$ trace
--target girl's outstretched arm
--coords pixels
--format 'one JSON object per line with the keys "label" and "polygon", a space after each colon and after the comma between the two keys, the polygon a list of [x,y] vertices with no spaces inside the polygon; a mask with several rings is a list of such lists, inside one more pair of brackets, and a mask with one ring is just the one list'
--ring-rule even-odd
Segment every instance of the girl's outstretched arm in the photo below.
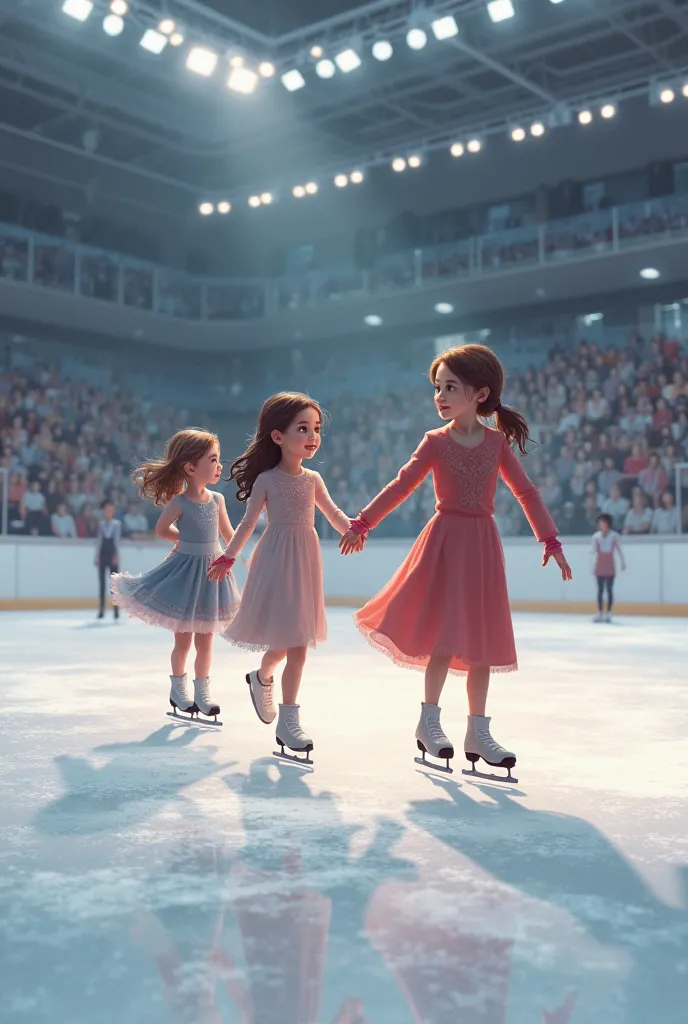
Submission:
{"label": "girl's outstretched arm", "polygon": [[219,533],[225,544],[229,544],[234,536],[234,530],[231,524],[226,507],[225,498],[223,494],[219,494]]}
{"label": "girl's outstretched arm", "polygon": [[350,518],[334,503],[320,474],[316,473],[316,485],[315,496],[316,504],[319,509],[327,519],[331,526],[341,535],[345,534],[349,530],[350,524]]}
{"label": "girl's outstretched arm", "polygon": [[225,550],[220,558],[211,564],[208,574],[209,580],[218,581],[230,572],[234,562],[251,536],[254,530],[261,512],[267,500],[267,493],[265,482],[259,477],[254,484],[251,495],[247,501],[245,513]]}

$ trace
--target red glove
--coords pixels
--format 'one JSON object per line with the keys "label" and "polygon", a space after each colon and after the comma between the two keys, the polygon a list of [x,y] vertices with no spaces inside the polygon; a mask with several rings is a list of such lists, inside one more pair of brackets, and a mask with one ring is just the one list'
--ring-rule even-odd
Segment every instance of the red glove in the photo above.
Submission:
{"label": "red glove", "polygon": [[552,556],[562,552],[563,548],[561,543],[556,536],[548,538],[545,542],[545,555]]}
{"label": "red glove", "polygon": [[356,519],[350,520],[350,530],[359,536],[366,538],[371,528],[365,516],[361,513]]}

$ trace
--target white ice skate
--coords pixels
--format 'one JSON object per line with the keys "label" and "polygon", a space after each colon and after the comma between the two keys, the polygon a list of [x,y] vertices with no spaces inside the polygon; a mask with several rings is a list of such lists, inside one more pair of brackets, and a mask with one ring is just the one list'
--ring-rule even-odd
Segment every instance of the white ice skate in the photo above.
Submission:
{"label": "white ice skate", "polygon": [[[280,751],[275,751],[274,756],[302,765],[311,766],[313,763],[309,755],[313,748],[313,742],[307,735],[300,725],[299,714],[300,706],[280,704],[278,721],[276,729],[276,741],[280,747]],[[285,746],[296,753],[292,755],[285,753]],[[297,757],[297,753],[306,753],[304,758]]]}
{"label": "white ice skate", "polygon": [[606,620],[605,619],[604,615],[600,612],[594,617],[593,622],[596,623],[602,623]]}
{"label": "white ice skate", "polygon": [[613,618],[611,613],[607,613],[604,617],[604,622],[608,624],[610,624],[613,622]]}
{"label": "white ice skate", "polygon": [[[454,773],[448,762],[454,757],[454,746],[444,733],[440,721],[441,708],[437,705],[422,703],[420,719],[416,731],[417,746],[423,756],[414,758],[416,763],[450,774]],[[425,757],[426,753],[433,757],[446,760],[446,767],[427,761]]]}
{"label": "white ice skate", "polygon": [[246,681],[249,687],[254,708],[260,720],[265,724],[271,724],[276,717],[273,696],[273,679],[264,682],[260,679],[258,671],[253,671],[246,675]]}
{"label": "white ice skate", "polygon": [[223,724],[216,719],[220,712],[220,705],[212,699],[210,692],[210,678],[206,677],[194,680],[195,702],[195,706],[197,721],[205,721],[197,717],[199,713],[210,718],[214,719],[206,724],[221,725]]}
{"label": "white ice skate", "polygon": [[[184,720],[190,720],[196,710],[193,691],[188,681],[187,674],[179,676],[170,675],[171,688],[169,700],[174,712],[168,712],[169,717],[180,718]],[[184,713],[180,716],[177,712]]]}
{"label": "white ice skate", "polygon": [[[503,782],[517,783],[519,781],[511,775],[511,769],[515,766],[517,758],[515,754],[505,749],[492,738],[489,727],[491,718],[483,716],[472,716],[468,715],[468,725],[464,747],[466,757],[473,765],[472,770],[463,769],[463,774],[479,778]],[[500,776],[492,774],[484,774],[476,771],[475,764],[481,758],[491,767],[502,767],[508,770],[507,776]]]}

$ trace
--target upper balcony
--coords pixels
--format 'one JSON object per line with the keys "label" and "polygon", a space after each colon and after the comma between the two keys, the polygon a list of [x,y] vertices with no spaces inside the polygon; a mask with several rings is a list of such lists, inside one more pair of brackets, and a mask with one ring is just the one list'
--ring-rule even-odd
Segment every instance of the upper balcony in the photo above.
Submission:
{"label": "upper balcony", "polygon": [[0,314],[15,320],[211,352],[359,335],[367,315],[377,315],[386,329],[413,326],[438,330],[437,302],[449,304],[461,316],[606,294],[644,285],[638,274],[644,266],[657,266],[664,282],[681,281],[688,275],[688,195],[673,195],[573,217],[383,257],[370,272],[338,267],[305,273],[301,277],[268,279],[207,279],[6,225],[0,225]]}

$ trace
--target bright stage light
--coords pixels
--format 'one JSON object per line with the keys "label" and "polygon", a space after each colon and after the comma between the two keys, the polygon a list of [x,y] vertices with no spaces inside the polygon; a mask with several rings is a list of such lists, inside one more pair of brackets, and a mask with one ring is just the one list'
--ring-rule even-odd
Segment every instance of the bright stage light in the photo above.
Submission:
{"label": "bright stage light", "polygon": [[617,110],[614,104],[609,103],[604,105],[600,110],[601,116],[605,119],[612,119],[616,114]]}
{"label": "bright stage light", "polygon": [[193,47],[190,51],[187,57],[186,64],[187,69],[195,73],[204,77],[210,77],[215,70],[218,62],[218,54],[203,47]]}
{"label": "bright stage light", "polygon": [[212,203],[205,201],[207,202],[202,202],[199,206],[199,213],[204,216],[210,216],[214,211],[214,207]]}
{"label": "bright stage light", "polygon": [[297,185],[292,189],[292,193],[295,198],[303,198],[306,194],[305,188],[301,185]]}
{"label": "bright stage light", "polygon": [[274,200],[274,196],[269,192],[265,192],[260,196],[260,200],[263,205],[271,205]]}
{"label": "bright stage light", "polygon": [[228,214],[231,210],[231,204],[227,201],[222,201],[217,204],[217,213],[224,215]]}
{"label": "bright stage light", "polygon": [[682,91],[682,95],[686,98],[688,98],[688,83],[683,86]]}
{"label": "bright stage light", "polygon": [[275,74],[275,67],[273,63],[268,61],[264,61],[259,64],[258,70],[260,75],[265,78],[272,78]]}
{"label": "bright stage light", "polygon": [[315,195],[318,191],[318,186],[316,182],[310,182],[305,185],[305,190],[308,195]]}
{"label": "bright stage light", "polygon": [[454,158],[458,158],[464,155],[465,151],[465,148],[463,144],[459,142],[456,142],[451,145],[450,149],[450,153]]}
{"label": "bright stage light", "polygon": [[256,208],[260,207],[261,203],[261,199],[259,195],[254,195],[249,197],[248,201],[248,205],[252,208]]}
{"label": "bright stage light", "polygon": [[407,164],[405,158],[398,157],[393,160],[391,165],[393,170],[398,173],[403,172],[406,168]]}
{"label": "bright stage light", "polygon": [[545,131],[545,126],[540,122],[536,122],[531,125],[530,131],[532,136],[536,137],[540,137],[544,135]]}
{"label": "bright stage light", "polygon": [[593,115],[592,111],[586,109],[579,112],[578,117],[579,123],[582,125],[589,125],[593,120]]}
{"label": "bright stage light", "polygon": [[230,58],[229,63],[230,68],[243,68],[245,64],[244,56],[239,55],[235,55]]}
{"label": "bright stage light", "polygon": [[62,7],[63,13],[76,20],[81,22],[85,22],[92,12],[94,4],[91,0],[64,0]]}
{"label": "bright stage light", "polygon": [[645,268],[640,271],[640,275],[643,279],[648,280],[657,280],[661,276],[660,271],[655,268]]}
{"label": "bright stage light", "polygon": [[317,62],[315,69],[317,75],[322,79],[330,79],[336,74],[336,67],[333,61],[327,58],[326,58]]}
{"label": "bright stage light", "polygon": [[181,46],[184,42],[184,35],[180,32],[176,30],[169,38],[169,42],[172,47],[177,47]]}
{"label": "bright stage light", "polygon": [[674,101],[675,97],[675,92],[670,88],[662,89],[659,95],[660,101],[665,104],[668,104]]}
{"label": "bright stage light", "polygon": [[388,40],[377,40],[372,47],[372,54],[375,59],[382,62],[389,60],[393,55],[393,46]]}
{"label": "bright stage light", "polygon": [[482,148],[482,142],[478,139],[473,139],[468,142],[467,146],[468,152],[472,154],[476,154],[480,152]]}
{"label": "bright stage light", "polygon": [[227,84],[230,89],[241,94],[248,95],[254,92],[259,81],[259,77],[257,73],[249,69],[242,67],[232,69],[228,78]]}
{"label": "bright stage light", "polygon": [[158,32],[166,36],[171,35],[175,30],[176,26],[174,21],[169,18],[161,20],[158,26]]}
{"label": "bright stage light", "polygon": [[318,59],[322,57],[324,52],[322,47],[318,45],[311,46],[310,54],[314,59]]}
{"label": "bright stage light", "polygon": [[140,41],[140,46],[144,49],[153,54],[158,55],[164,50],[168,42],[167,37],[153,29],[148,29],[144,34]]}
{"label": "bright stage light", "polygon": [[123,17],[129,12],[129,6],[126,0],[111,0],[110,7],[110,11],[117,16]]}
{"label": "bright stage light", "polygon": [[431,26],[433,33],[438,41],[446,40],[455,37],[459,31],[458,26],[454,17],[450,15],[437,19],[432,22]]}
{"label": "bright stage light", "polygon": [[423,29],[419,28],[412,28],[407,34],[406,39],[407,45],[412,49],[418,51],[424,48],[427,43],[427,35]]}
{"label": "bright stage light", "polygon": [[370,314],[364,317],[364,321],[366,325],[376,327],[381,326],[383,322],[382,317],[374,314]]}
{"label": "bright stage light", "polygon": [[512,0],[489,0],[487,7],[490,18],[495,23],[507,20],[514,17],[515,12]]}
{"label": "bright stage light", "polygon": [[302,73],[297,69],[291,69],[281,76],[282,85],[288,90],[286,91],[294,92],[304,87],[306,83]]}
{"label": "bright stage light", "polygon": [[435,304],[435,311],[439,314],[444,315],[448,315],[454,312],[454,307],[451,303],[445,302],[439,302]]}
{"label": "bright stage light", "polygon": [[349,73],[361,66],[361,59],[354,49],[348,48],[335,56],[335,62],[339,68],[344,73]]}
{"label": "bright stage light", "polygon": [[352,184],[361,184],[364,180],[364,176],[363,171],[357,170],[350,173],[350,180]]}
{"label": "bright stage light", "polygon": [[120,35],[124,28],[124,22],[121,16],[110,14],[103,19],[103,29],[106,34],[111,37],[115,37]]}
{"label": "bright stage light", "polygon": [[334,181],[335,186],[339,188],[344,188],[348,186],[349,180],[346,174],[339,174],[335,176]]}
{"label": "bright stage light", "polygon": [[421,165],[421,157],[418,155],[410,155],[407,162],[409,167],[413,169],[418,169]]}
{"label": "bright stage light", "polygon": [[512,130],[511,135],[512,140],[516,142],[521,142],[525,140],[526,136],[525,130],[521,127],[517,127]]}

